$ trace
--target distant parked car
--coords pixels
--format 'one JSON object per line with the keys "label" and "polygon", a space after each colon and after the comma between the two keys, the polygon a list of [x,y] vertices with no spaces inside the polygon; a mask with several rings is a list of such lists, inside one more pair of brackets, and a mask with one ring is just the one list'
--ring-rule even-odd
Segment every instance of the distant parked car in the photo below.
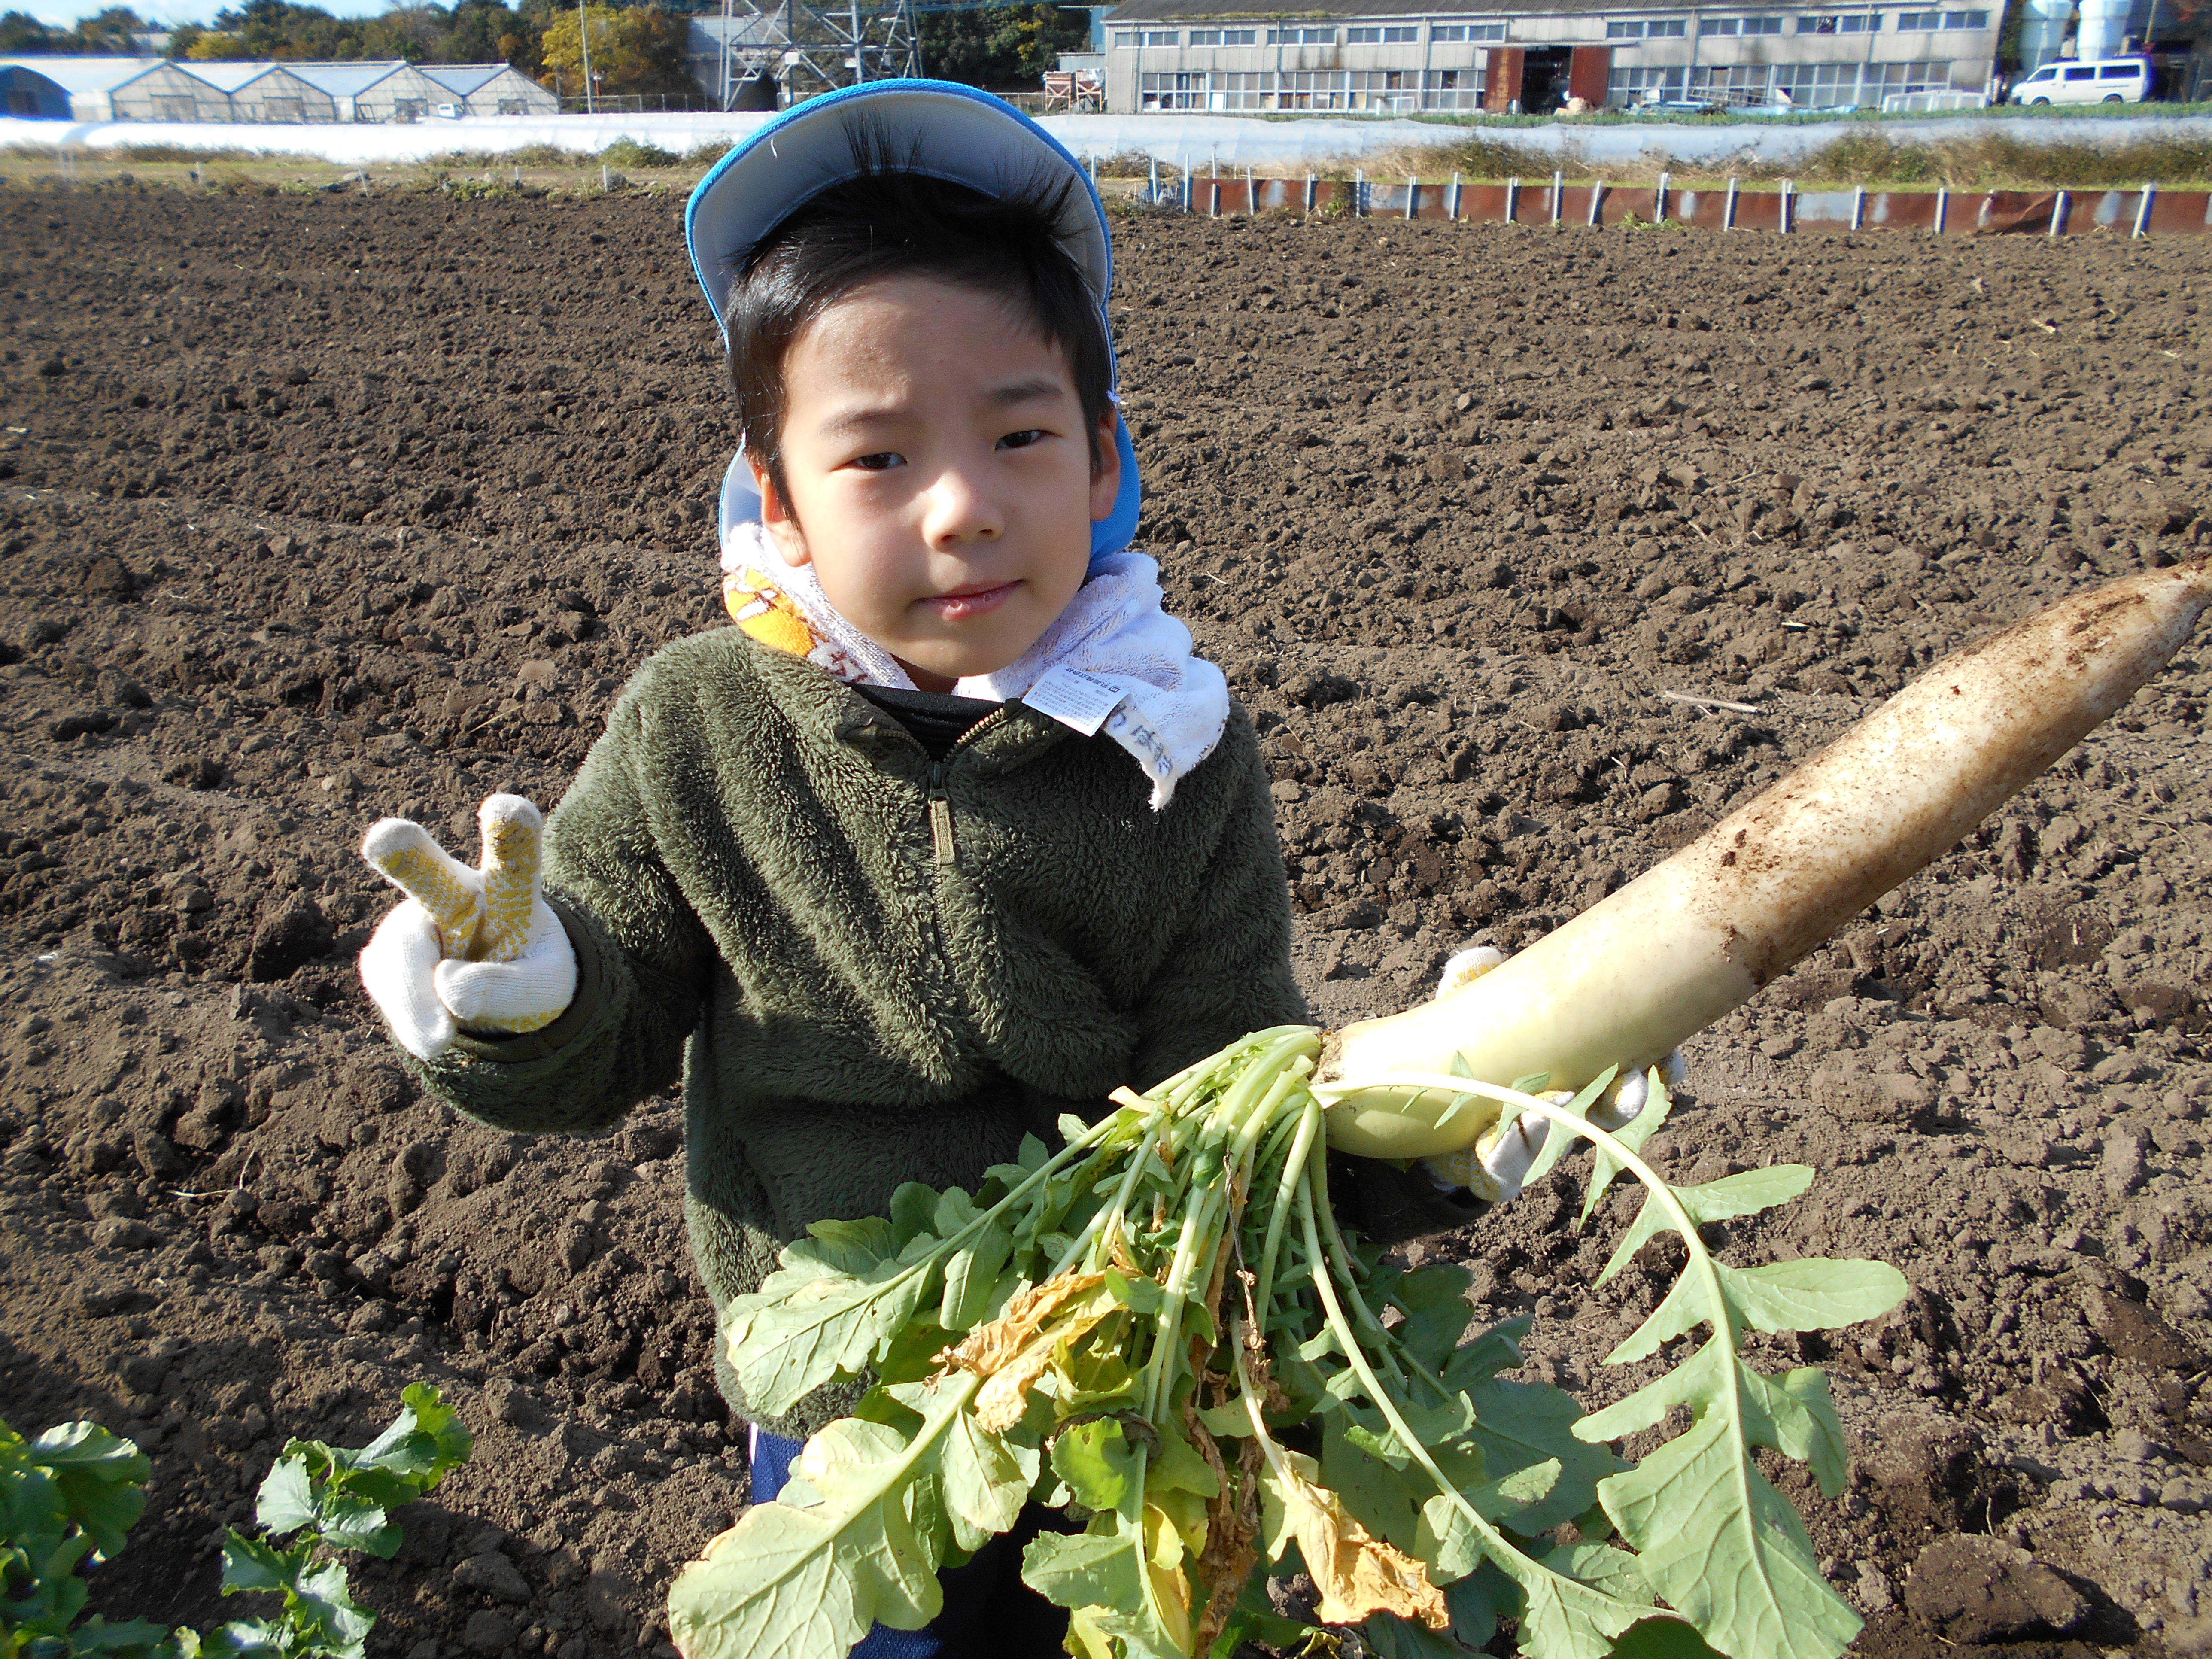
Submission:
{"label": "distant parked car", "polygon": [[2141,102],[2148,97],[2151,83],[2149,62],[2142,57],[2077,61],[2062,61],[2045,65],[2015,86],[2008,97],[2012,103],[2025,105]]}

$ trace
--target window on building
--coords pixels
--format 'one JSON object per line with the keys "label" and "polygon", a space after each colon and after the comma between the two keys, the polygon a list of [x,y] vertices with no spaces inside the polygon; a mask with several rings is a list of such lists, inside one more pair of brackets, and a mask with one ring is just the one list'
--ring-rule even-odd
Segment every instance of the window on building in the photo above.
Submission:
{"label": "window on building", "polygon": [[1133,30],[1120,30],[1113,32],[1111,43],[1114,48],[1119,50],[1131,50],[1136,46],[1136,35]]}
{"label": "window on building", "polygon": [[1172,47],[1180,45],[1180,31],[1170,29],[1166,30],[1147,30],[1139,31],[1138,45],[1146,47]]}
{"label": "window on building", "polygon": [[1256,44],[1257,33],[1255,29],[1215,28],[1191,29],[1188,33],[1188,43],[1192,47],[1212,46],[1238,46]]}
{"label": "window on building", "polygon": [[1267,45],[1310,45],[1334,46],[1336,38],[1334,27],[1293,27],[1272,28],[1268,31]]}
{"label": "window on building", "polygon": [[1689,85],[1692,97],[1700,101],[1732,106],[1767,103],[1773,76],[1771,66],[1763,64],[1699,65],[1691,72]]}
{"label": "window on building", "polygon": [[1704,17],[1699,20],[1699,33],[1701,37],[1719,36],[1731,36],[1738,34],[1741,19],[1733,17]]}
{"label": "window on building", "polygon": [[1480,75],[1472,70],[1446,70],[1430,72],[1421,101],[1426,109],[1443,111],[1473,111],[1481,107]]}
{"label": "window on building", "polygon": [[1352,26],[1345,30],[1345,40],[1347,45],[1413,42],[1419,39],[1418,27],[1413,26]]}
{"label": "window on building", "polygon": [[1880,32],[1882,16],[1879,14],[1832,14],[1801,15],[1797,21],[1797,32],[1802,34],[1845,35]]}
{"label": "window on building", "polygon": [[1474,41],[1501,40],[1506,38],[1506,27],[1504,23],[1478,25],[1455,24],[1434,26],[1431,32],[1431,40],[1441,43]]}
{"label": "window on building", "polygon": [[1854,63],[1778,65],[1774,71],[1774,87],[1788,92],[1795,104],[1802,108],[1850,108],[1857,104],[1859,64]]}
{"label": "window on building", "polygon": [[1884,96],[1912,94],[1949,90],[1953,64],[1948,60],[1922,60],[1906,63],[1862,64],[1858,102],[1863,106],[1878,106]]}
{"label": "window on building", "polygon": [[1647,23],[1641,21],[1609,21],[1607,26],[1607,39],[1611,40],[1634,40],[1645,38]]}
{"label": "window on building", "polygon": [[1679,39],[1686,37],[1686,20],[1674,19],[1651,21],[1646,33],[1650,39],[1666,38]]}
{"label": "window on building", "polygon": [[1681,67],[1614,68],[1608,76],[1607,102],[1617,106],[1678,100],[1683,96],[1686,70]]}
{"label": "window on building", "polygon": [[1777,35],[1782,33],[1782,19],[1778,16],[1749,16],[1746,17],[1705,17],[1699,20],[1700,36]]}
{"label": "window on building", "polygon": [[1990,14],[1985,10],[1946,11],[1943,26],[1946,29],[1978,30],[1988,27]]}

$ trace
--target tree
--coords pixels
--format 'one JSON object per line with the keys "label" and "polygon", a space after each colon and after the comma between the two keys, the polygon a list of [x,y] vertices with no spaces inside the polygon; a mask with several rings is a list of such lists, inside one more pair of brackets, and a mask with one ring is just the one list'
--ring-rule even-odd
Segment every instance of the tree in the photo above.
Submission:
{"label": "tree", "polygon": [[933,76],[1000,89],[1033,88],[1044,70],[1055,67],[1059,53],[1083,50],[1088,40],[1088,14],[1045,3],[990,7],[969,11],[925,13],[919,21],[919,34],[925,72]]}
{"label": "tree", "polygon": [[26,11],[12,10],[0,14],[0,55],[29,55],[51,53],[67,50],[70,44],[63,32],[51,29]]}
{"label": "tree", "polygon": [[593,91],[602,94],[693,93],[697,89],[684,68],[683,55],[688,26],[686,19],[653,6],[623,8],[591,4],[582,15],[588,19],[588,38],[577,9],[562,9],[550,20],[539,43],[540,79],[550,85],[556,76],[565,95],[580,90],[583,85],[584,45],[587,37]]}
{"label": "tree", "polygon": [[130,54],[137,49],[131,36],[147,31],[150,25],[128,7],[108,7],[92,16],[80,21],[76,27],[76,51],[94,54]]}

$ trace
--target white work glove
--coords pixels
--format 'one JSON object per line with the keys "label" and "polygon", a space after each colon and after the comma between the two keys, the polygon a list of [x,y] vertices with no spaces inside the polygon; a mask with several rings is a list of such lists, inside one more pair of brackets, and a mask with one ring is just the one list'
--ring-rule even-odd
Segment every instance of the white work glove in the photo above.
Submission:
{"label": "white work glove", "polygon": [[557,1018],[573,999],[577,978],[576,956],[563,927],[541,894],[539,875],[543,819],[536,806],[520,796],[501,793],[487,798],[479,811],[482,867],[473,870],[447,854],[420,824],[389,817],[371,826],[362,848],[368,862],[409,897],[385,916],[358,959],[362,984],[403,1048],[425,1061],[437,1058],[461,1030],[486,1035],[514,1035],[538,1030]]}
{"label": "white work glove", "polygon": [[[1550,1121],[1524,1115],[1490,1130],[1462,1152],[1422,1159],[1424,1170],[1441,1190],[1468,1190],[1479,1200],[1492,1203],[1516,1199],[1545,1145]],[[1633,1070],[1619,1079],[1612,1089],[1589,1107],[1586,1121],[1610,1133],[1637,1118],[1646,1103],[1650,1088],[1645,1073]],[[1504,956],[1492,946],[1477,946],[1453,954],[1441,973],[1436,995],[1442,999],[1502,963]],[[1685,1070],[1679,1050],[1668,1053],[1660,1066],[1669,1087],[1680,1083]],[[1563,1090],[1538,1096],[1548,1103],[1564,1105],[1575,1097]]]}

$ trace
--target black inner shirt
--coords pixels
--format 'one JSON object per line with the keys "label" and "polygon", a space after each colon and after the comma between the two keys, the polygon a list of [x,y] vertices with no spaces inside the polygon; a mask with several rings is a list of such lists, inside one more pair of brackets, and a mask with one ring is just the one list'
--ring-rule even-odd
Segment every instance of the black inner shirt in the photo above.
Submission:
{"label": "black inner shirt", "polygon": [[988,701],[908,690],[861,685],[852,688],[896,720],[921,744],[933,761],[943,761],[962,737],[1002,705]]}

